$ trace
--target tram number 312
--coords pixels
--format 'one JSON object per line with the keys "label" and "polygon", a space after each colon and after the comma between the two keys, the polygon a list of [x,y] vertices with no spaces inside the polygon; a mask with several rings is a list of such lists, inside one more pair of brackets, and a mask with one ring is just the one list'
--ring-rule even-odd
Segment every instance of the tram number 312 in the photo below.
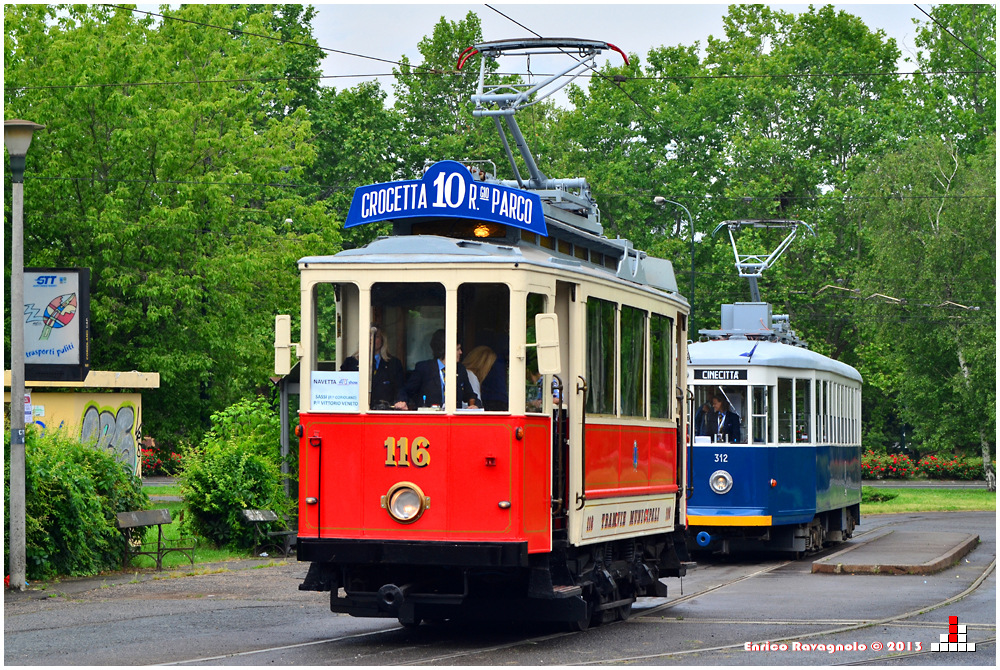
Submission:
{"label": "tram number 312", "polygon": [[386,451],[386,458],[385,465],[391,467],[397,466],[402,467],[408,467],[412,465],[416,467],[424,467],[430,464],[431,457],[429,450],[430,444],[426,438],[422,437],[413,438],[412,445],[406,437],[397,439],[392,437],[387,437],[384,443]]}

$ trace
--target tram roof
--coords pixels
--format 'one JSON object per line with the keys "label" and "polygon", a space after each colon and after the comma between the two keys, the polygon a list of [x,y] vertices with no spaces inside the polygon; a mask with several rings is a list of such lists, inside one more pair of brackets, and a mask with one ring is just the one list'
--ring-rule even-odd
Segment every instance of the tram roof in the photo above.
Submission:
{"label": "tram roof", "polygon": [[[853,367],[808,349],[764,340],[729,339],[690,343],[688,349],[690,361],[689,366],[715,365],[720,366],[743,366],[778,367],[819,370],[833,373],[862,383],[862,377]],[[749,364],[747,355],[752,349],[753,354]]]}
{"label": "tram roof", "polygon": [[[333,255],[304,257],[299,260],[299,265],[379,264],[514,263],[583,274],[615,281],[623,281],[614,270],[582,262],[572,257],[557,255],[546,249],[530,245],[506,245],[474,240],[467,240],[431,235],[393,236],[379,238],[361,248],[345,250]],[[668,281],[660,282],[668,285],[659,287],[656,281],[629,281],[634,285],[667,293],[674,299],[685,302],[685,298],[678,293],[671,268]],[[649,262],[655,261],[666,263],[657,259],[643,259]]]}

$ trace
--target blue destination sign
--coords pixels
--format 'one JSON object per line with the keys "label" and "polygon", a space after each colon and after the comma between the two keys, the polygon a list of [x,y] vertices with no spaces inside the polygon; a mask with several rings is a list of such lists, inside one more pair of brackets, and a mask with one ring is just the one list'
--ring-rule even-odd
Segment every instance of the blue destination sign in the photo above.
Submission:
{"label": "blue destination sign", "polygon": [[344,228],[380,221],[418,217],[440,217],[474,219],[511,226],[547,236],[547,232],[539,194],[494,184],[474,181],[468,169],[457,161],[440,161],[430,167],[421,179],[368,185],[356,189]]}

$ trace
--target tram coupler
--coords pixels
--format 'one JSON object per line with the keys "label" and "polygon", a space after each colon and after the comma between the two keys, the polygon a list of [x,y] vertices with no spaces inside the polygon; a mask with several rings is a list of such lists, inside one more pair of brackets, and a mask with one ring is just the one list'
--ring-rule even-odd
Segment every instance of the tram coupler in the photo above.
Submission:
{"label": "tram coupler", "polygon": [[394,584],[386,584],[381,587],[378,592],[379,602],[379,608],[394,615],[397,615],[411,588],[409,584],[398,586]]}

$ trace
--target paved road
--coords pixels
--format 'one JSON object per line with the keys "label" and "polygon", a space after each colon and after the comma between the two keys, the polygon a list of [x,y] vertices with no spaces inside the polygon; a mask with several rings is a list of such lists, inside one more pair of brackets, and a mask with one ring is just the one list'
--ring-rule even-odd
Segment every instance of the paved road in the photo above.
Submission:
{"label": "paved road", "polygon": [[[631,620],[571,634],[552,627],[427,625],[408,631],[392,620],[358,619],[330,614],[326,594],[297,591],[306,566],[291,562],[242,561],[215,567],[219,571],[191,576],[173,575],[143,581],[127,576],[53,584],[45,591],[6,594],[4,662],[8,665],[128,665],[151,664],[242,665],[382,665],[405,664],[464,665],[618,664],[663,665],[826,665],[848,663],[920,665],[995,665],[996,655],[996,516],[990,512],[865,516],[856,541],[867,531],[943,532],[957,529],[979,534],[983,542],[958,564],[934,575],[832,575],[811,573],[812,558],[796,561],[772,555],[705,559],[683,580],[669,579],[670,598],[641,600]],[[972,653],[923,653],[948,630],[948,616],[956,616],[978,648]]]}

